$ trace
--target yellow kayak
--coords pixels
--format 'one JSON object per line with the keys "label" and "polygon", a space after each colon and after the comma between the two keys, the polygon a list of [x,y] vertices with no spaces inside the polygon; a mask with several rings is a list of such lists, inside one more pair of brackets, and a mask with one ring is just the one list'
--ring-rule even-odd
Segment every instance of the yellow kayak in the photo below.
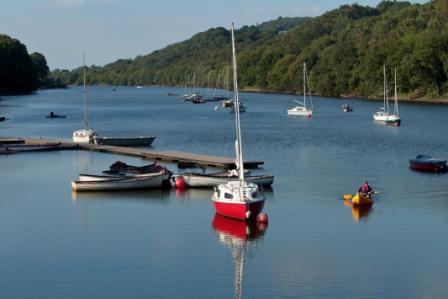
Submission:
{"label": "yellow kayak", "polygon": [[358,192],[352,199],[352,203],[353,205],[366,206],[370,206],[373,204],[373,200],[369,197],[362,195],[361,196]]}

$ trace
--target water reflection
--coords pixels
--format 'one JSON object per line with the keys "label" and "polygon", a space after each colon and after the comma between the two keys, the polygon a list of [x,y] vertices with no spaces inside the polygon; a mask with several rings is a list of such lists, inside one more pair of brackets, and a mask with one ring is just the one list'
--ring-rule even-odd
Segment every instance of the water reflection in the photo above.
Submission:
{"label": "water reflection", "polygon": [[254,252],[259,242],[267,229],[267,223],[258,223],[252,222],[248,223],[243,221],[235,220],[221,216],[216,214],[212,222],[212,226],[217,233],[221,243],[228,247],[234,259],[234,298],[240,299],[242,295],[242,291],[244,268],[244,260],[246,253],[250,254]]}
{"label": "water reflection", "polygon": [[373,210],[372,206],[361,206],[353,205],[352,208],[352,215],[355,221],[358,222],[362,219],[363,219],[366,221],[369,215]]}
{"label": "water reflection", "polygon": [[212,189],[208,188],[190,188],[188,189],[181,190],[177,189],[175,190],[176,196],[176,198],[183,200],[201,200],[205,199],[207,200],[211,199]]}
{"label": "water reflection", "polygon": [[106,192],[102,191],[94,192],[76,192],[72,191],[71,195],[74,202],[81,200],[83,201],[90,200],[106,200],[110,199],[115,200],[136,200],[145,201],[150,200],[153,202],[155,201],[164,202],[168,200],[170,196],[171,191],[164,189],[149,189],[147,190],[122,191]]}
{"label": "water reflection", "polygon": [[348,206],[351,207],[352,216],[355,221],[355,222],[359,223],[361,220],[366,221],[368,217],[373,211],[373,209],[371,205],[353,205],[350,200],[343,200],[343,202],[344,206]]}

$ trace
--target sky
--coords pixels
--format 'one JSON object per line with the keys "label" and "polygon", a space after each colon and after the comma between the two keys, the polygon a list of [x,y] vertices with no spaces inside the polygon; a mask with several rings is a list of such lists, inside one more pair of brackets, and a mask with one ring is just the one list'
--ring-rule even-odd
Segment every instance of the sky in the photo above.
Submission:
{"label": "sky", "polygon": [[[219,26],[229,28],[233,21],[237,29],[245,25],[254,25],[281,17],[318,16],[341,5],[354,3],[375,7],[380,1],[366,0],[234,0],[219,1],[211,0],[64,0],[0,0],[0,34],[5,34],[18,39],[26,45],[29,53],[40,52],[45,56],[50,69],[74,69],[82,64],[82,51],[86,51],[86,64],[103,65],[120,59],[134,58],[139,55],[145,55],[174,43],[183,41],[200,32]],[[410,0],[414,3],[425,3],[429,0]]]}

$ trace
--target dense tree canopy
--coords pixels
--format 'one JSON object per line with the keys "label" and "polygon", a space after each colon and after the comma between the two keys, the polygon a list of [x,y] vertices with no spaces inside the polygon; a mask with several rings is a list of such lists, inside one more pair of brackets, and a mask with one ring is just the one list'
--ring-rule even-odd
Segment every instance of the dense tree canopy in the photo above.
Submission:
{"label": "dense tree canopy", "polygon": [[41,87],[63,87],[64,85],[60,81],[58,85],[53,79],[49,78],[49,69],[45,57],[40,53],[35,52],[29,55],[25,46],[18,40],[5,35],[0,35],[0,94],[23,94],[32,92]]}
{"label": "dense tree canopy", "polygon": [[38,83],[40,86],[44,85],[47,79],[49,73],[49,69],[45,58],[41,53],[35,52],[30,55],[30,57],[34,67],[34,71],[37,77]]}
{"label": "dense tree canopy", "polygon": [[0,94],[7,94],[28,93],[38,88],[38,84],[35,66],[25,46],[16,39],[14,39],[6,35],[0,35]]}
{"label": "dense tree canopy", "polygon": [[[310,85],[314,94],[330,96],[351,95],[370,97],[381,96],[382,84],[382,65],[386,63],[388,76],[392,76],[393,69],[397,68],[400,90],[410,97],[443,97],[448,95],[448,2],[444,0],[433,0],[423,5],[400,1],[383,1],[375,8],[356,5],[345,5],[314,18],[281,18],[255,26],[245,26],[235,32],[236,36],[240,87],[265,91],[300,92],[302,66],[303,62],[307,63],[310,76]],[[132,60],[120,60],[102,67],[89,67],[88,79],[91,84],[134,85],[183,85],[186,78],[192,79],[194,72],[197,84],[204,86],[222,77],[224,68],[229,65],[231,57],[229,31],[224,28],[214,28],[198,34],[186,41],[174,44],[145,56],[139,56]],[[68,84],[80,84],[80,68],[72,71],[57,70],[52,73]]]}

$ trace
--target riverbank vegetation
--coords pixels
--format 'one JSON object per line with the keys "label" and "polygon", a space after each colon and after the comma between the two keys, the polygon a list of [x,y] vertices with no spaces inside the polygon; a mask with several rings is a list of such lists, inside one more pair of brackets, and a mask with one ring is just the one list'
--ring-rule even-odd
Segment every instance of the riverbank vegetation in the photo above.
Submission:
{"label": "riverbank vegetation", "polygon": [[64,86],[60,83],[59,86],[56,81],[49,77],[49,69],[45,57],[40,53],[36,52],[29,55],[25,45],[20,42],[20,41],[9,36],[0,34],[0,95],[21,94],[25,94],[30,93],[39,88],[45,87]]}
{"label": "riverbank vegetation", "polygon": [[[415,4],[399,1],[383,1],[374,8],[355,4],[342,6],[318,17],[308,18],[283,18],[253,26],[245,26],[236,31],[240,83],[242,88],[275,92],[301,92],[302,63],[307,62],[312,92],[317,95],[328,96],[343,96],[380,97],[382,93],[382,65],[386,63],[388,75],[392,79],[393,68],[397,67],[399,87],[403,98],[435,98],[448,97],[448,2],[444,0],[433,0],[425,4]],[[195,85],[214,85],[219,76],[221,88],[225,84],[222,79],[223,70],[230,64],[230,32],[224,28],[214,28],[205,32],[199,33],[188,40],[171,45],[144,56],[139,56],[134,59],[122,59],[102,67],[92,66],[87,69],[89,84],[129,85],[183,85],[187,80],[191,85],[194,72],[196,80]],[[54,70],[51,77],[60,79],[67,84],[82,84],[79,68],[74,70]]]}

